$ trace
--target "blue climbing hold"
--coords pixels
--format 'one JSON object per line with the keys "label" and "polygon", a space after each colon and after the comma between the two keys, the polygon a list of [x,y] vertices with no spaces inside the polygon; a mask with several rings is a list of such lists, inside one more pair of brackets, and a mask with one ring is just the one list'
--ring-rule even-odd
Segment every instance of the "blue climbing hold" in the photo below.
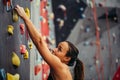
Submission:
{"label": "blue climbing hold", "polygon": [[0,80],[6,80],[6,74],[4,69],[2,69],[4,68],[0,69]]}

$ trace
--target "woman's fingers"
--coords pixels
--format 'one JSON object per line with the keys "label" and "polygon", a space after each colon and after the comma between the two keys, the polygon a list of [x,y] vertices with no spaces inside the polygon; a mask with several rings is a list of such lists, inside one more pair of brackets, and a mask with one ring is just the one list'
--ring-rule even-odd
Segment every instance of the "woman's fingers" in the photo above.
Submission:
{"label": "woman's fingers", "polygon": [[17,5],[16,4],[15,9],[17,9],[21,6]]}
{"label": "woman's fingers", "polygon": [[24,10],[22,6],[21,8],[18,4],[17,6],[16,4],[15,9],[18,13],[21,17],[22,16],[24,12]]}
{"label": "woman's fingers", "polygon": [[19,17],[20,15],[23,19],[27,17],[23,7],[22,7],[18,5],[17,6],[16,4],[15,9],[19,15]]}

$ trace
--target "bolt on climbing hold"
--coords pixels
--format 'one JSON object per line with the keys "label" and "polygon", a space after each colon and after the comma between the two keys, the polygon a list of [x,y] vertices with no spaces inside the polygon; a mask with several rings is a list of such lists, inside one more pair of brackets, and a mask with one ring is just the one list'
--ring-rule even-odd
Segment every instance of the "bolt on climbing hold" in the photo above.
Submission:
{"label": "bolt on climbing hold", "polygon": [[0,80],[6,80],[6,74],[4,69],[2,69],[4,68],[0,69]]}
{"label": "bolt on climbing hold", "polygon": [[12,54],[12,64],[16,66],[16,67],[20,66],[20,60],[16,53],[14,51]]}
{"label": "bolt on climbing hold", "polygon": [[20,75],[17,73],[14,75],[10,73],[7,73],[7,80],[19,80],[20,79]]}
{"label": "bolt on climbing hold", "polygon": [[17,10],[13,10],[12,17],[14,22],[17,22],[19,18],[18,15],[19,14],[15,11]]}
{"label": "bolt on climbing hold", "polygon": [[14,27],[12,25],[8,25],[7,30],[9,35],[13,35],[13,33]]}
{"label": "bolt on climbing hold", "polygon": [[30,19],[30,10],[27,8],[24,9],[26,14]]}

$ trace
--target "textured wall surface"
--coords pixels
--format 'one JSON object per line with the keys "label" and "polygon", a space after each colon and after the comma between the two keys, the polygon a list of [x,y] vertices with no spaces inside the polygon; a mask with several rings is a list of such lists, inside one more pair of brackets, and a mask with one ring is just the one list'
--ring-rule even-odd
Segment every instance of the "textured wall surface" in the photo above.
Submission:
{"label": "textured wall surface", "polygon": [[[115,45],[112,41],[111,43],[112,43],[111,49],[112,47],[112,58],[110,59],[109,48],[107,33],[106,30],[103,34],[103,37],[101,39],[101,47],[103,47],[104,45],[105,49],[103,49],[101,48],[100,56],[101,56],[103,63],[103,73],[99,72],[99,73],[102,77],[103,74],[104,76],[104,80],[107,80],[112,79],[113,76],[117,69],[120,64],[120,59],[119,61],[120,55],[120,49],[119,51],[120,45],[119,41],[118,39],[116,44]],[[85,46],[84,45],[85,42],[84,41],[82,42],[78,44],[77,43],[77,47],[78,47],[80,51],[79,58],[84,62],[85,66],[85,80],[89,80],[93,79],[98,80],[98,73],[97,73],[95,64],[96,60],[94,58],[96,49],[96,45],[90,46],[91,45]],[[115,32],[117,36],[118,34],[118,36],[120,35],[119,31],[119,27],[120,25],[116,26],[113,26],[115,27],[110,30],[111,33]],[[88,42],[95,41],[95,37],[92,37],[87,40]],[[100,66],[100,60],[98,64],[99,68],[98,70],[101,71]],[[110,66],[110,61],[111,59],[112,60],[112,64]],[[100,78],[100,80],[103,80],[101,76]],[[116,60],[119,60],[117,63]]]}
{"label": "textured wall surface", "polygon": [[[119,65],[120,67],[120,41],[120,25],[119,21],[120,17],[118,16],[120,16],[118,12],[120,12],[120,10],[118,7],[116,11],[118,21],[116,23],[113,19],[109,18],[108,23],[109,21],[109,28],[108,30],[107,28],[106,23],[106,18],[98,19],[98,25],[100,29],[100,41],[101,45],[100,50],[100,55],[97,56],[101,57],[101,60],[97,60],[95,58],[96,48],[97,48],[96,44],[91,44],[91,42],[95,42],[96,41],[95,30],[94,22],[93,17],[92,20],[89,20],[87,19],[94,16],[90,15],[92,14],[92,10],[90,8],[86,8],[85,12],[86,16],[87,17],[81,20],[79,20],[69,36],[67,40],[68,40],[74,43],[78,48],[80,52],[79,57],[84,63],[85,67],[85,80],[106,80],[111,80],[118,67]],[[97,17],[102,16],[104,13],[105,12],[103,8],[97,8]],[[109,44],[109,40],[108,31],[109,29],[110,40],[110,42],[111,46]],[[101,65],[102,62],[103,71],[103,73],[101,72],[102,70],[100,67]],[[97,62],[98,69],[97,70],[96,68],[96,64],[95,66],[96,60]],[[108,11],[110,11],[114,8],[108,8],[107,7]],[[98,77],[98,75],[100,75],[100,79]],[[111,51],[109,48],[111,47]],[[111,57],[110,59],[110,55],[111,53]],[[88,29],[88,31],[85,30]],[[109,62],[112,61],[112,63]],[[104,79],[102,78],[103,76],[104,78]],[[115,35],[114,37],[112,36]],[[111,14],[110,12],[109,14]],[[114,18],[113,16],[112,18]],[[97,71],[98,70],[98,73]]]}
{"label": "textured wall surface", "polygon": [[[120,52],[119,48],[120,48],[119,44],[120,36],[120,13],[119,15],[120,9],[120,0],[65,0],[67,1],[61,0],[53,0],[53,10],[56,16],[54,20],[55,24],[56,36],[56,40],[57,44],[61,41],[68,40],[70,41],[77,46],[80,51],[80,53],[79,58],[84,62],[85,66],[85,80],[111,80],[113,76],[117,69],[117,68],[120,64]],[[96,41],[96,25],[94,24],[97,24],[97,29],[99,30],[100,36],[100,43],[99,50],[100,48],[100,53],[97,53],[99,52],[95,49],[98,47]],[[63,5],[66,9],[66,16],[64,16],[64,9],[62,12],[59,8],[60,5]],[[62,19],[64,23],[61,28],[59,25],[58,19]],[[95,1],[95,6],[96,10],[94,9],[93,8],[93,2],[91,1]],[[101,59],[96,59],[95,55],[96,56],[97,56]],[[94,18],[95,16],[96,20],[95,22]],[[99,67],[98,68],[98,69],[95,68]],[[107,16],[106,14],[107,12]],[[112,60],[112,64],[111,62]]]}
{"label": "textured wall surface", "polygon": [[[27,35],[26,33],[23,35],[20,34],[20,29],[19,25],[24,22],[23,21],[19,16],[19,20],[17,22],[13,22],[12,19],[12,10],[8,12],[6,10],[6,6],[5,4],[4,6],[2,1],[4,0],[0,0],[0,69],[3,68],[4,68],[6,72],[13,74],[13,75],[17,73],[20,74],[20,80],[29,80],[30,78],[30,70],[29,72],[30,66],[29,67],[30,63],[29,59],[26,59],[26,61],[23,57],[23,55],[21,55],[20,50],[20,45],[22,44],[26,45],[26,46],[29,52],[28,45],[28,37],[25,35]],[[24,8],[27,7],[29,8],[30,6],[30,1],[28,0],[12,0],[13,7],[13,9],[15,5],[18,4],[24,7]],[[12,63],[12,52],[14,52],[19,56],[21,63],[19,67],[15,68]],[[14,28],[13,35],[9,36],[7,32],[7,27],[8,25],[12,25]]]}

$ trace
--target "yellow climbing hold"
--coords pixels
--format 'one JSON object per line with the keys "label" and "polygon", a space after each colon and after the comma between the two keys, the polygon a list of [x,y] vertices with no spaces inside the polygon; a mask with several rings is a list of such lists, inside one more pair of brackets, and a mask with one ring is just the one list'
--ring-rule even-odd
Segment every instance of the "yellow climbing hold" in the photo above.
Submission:
{"label": "yellow climbing hold", "polygon": [[16,22],[17,22],[19,18],[17,13],[14,9],[13,12],[13,21]]}
{"label": "yellow climbing hold", "polygon": [[9,73],[7,73],[7,80],[19,80],[20,79],[20,75],[17,73],[14,75],[13,75]]}
{"label": "yellow climbing hold", "polygon": [[28,51],[26,49],[26,51],[23,55],[24,59],[28,59],[29,57]]}
{"label": "yellow climbing hold", "polygon": [[8,25],[7,30],[9,35],[13,35],[13,33],[14,27],[12,25]]}
{"label": "yellow climbing hold", "polygon": [[30,10],[27,8],[24,9],[26,14],[30,19]]}
{"label": "yellow climbing hold", "polygon": [[13,65],[18,66],[16,67],[20,66],[20,60],[16,53],[14,51],[12,54],[12,61]]}
{"label": "yellow climbing hold", "polygon": [[32,42],[29,42],[29,49],[32,49],[33,47],[33,46]]}

